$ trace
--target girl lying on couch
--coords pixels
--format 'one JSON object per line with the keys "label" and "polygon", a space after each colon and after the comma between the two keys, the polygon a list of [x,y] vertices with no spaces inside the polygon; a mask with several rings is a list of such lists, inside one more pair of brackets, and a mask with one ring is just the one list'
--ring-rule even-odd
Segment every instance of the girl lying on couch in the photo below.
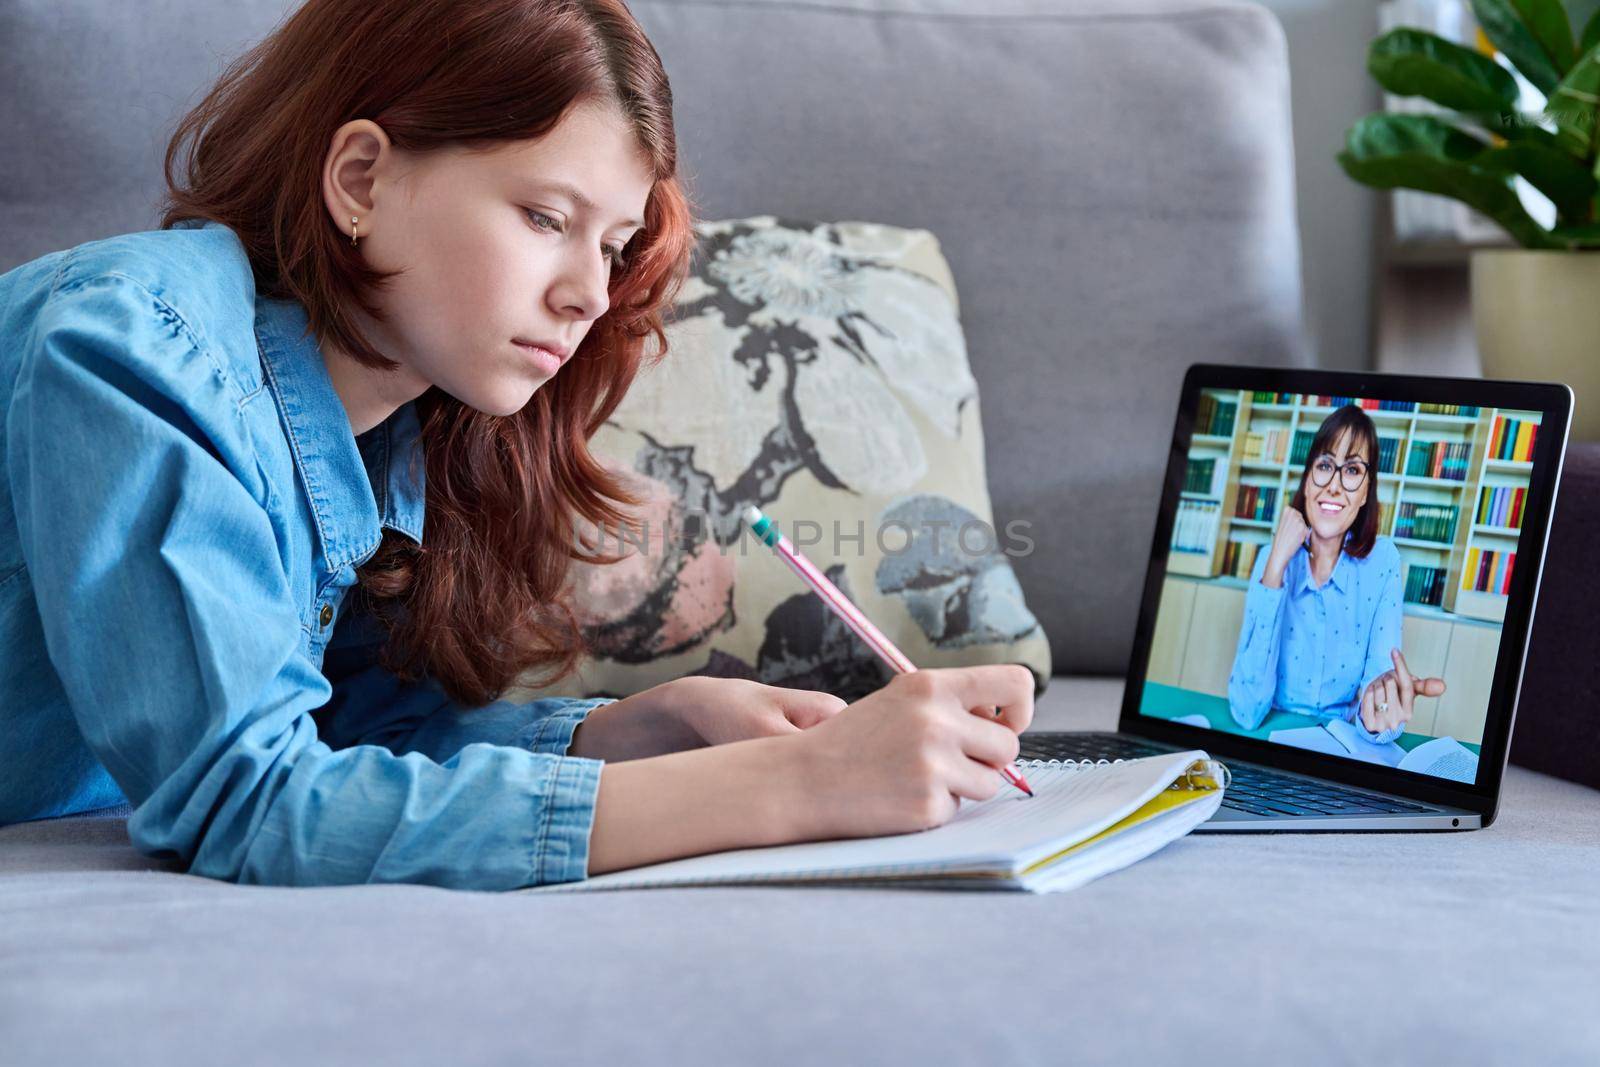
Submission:
{"label": "girl lying on couch", "polygon": [[846,708],[835,696],[728,679],[684,678],[620,699],[499,699],[531,671],[548,685],[573,667],[582,641],[562,592],[578,526],[620,526],[634,501],[586,446],[634,380],[682,278],[693,246],[690,206],[679,180],[669,84],[656,52],[620,0],[311,0],[233,67],[180,125],[166,155],[169,195],[160,227],[52,253],[0,276],[0,409],[9,413],[0,501],[0,824],[128,804],[133,844],[218,879],[281,884],[404,881],[493,890],[564,880],[713,850],[919,830],[949,820],[963,798],[992,797],[1032,715],[1033,676],[1021,665],[916,671]]}

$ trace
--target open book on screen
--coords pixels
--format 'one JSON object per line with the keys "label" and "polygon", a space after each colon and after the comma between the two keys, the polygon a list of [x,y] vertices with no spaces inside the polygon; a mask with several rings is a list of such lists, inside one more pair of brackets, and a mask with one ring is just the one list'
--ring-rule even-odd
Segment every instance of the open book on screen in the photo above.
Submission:
{"label": "open book on screen", "polygon": [[794,884],[860,884],[1063,892],[1140,860],[1209,818],[1221,803],[1228,771],[1200,749],[1132,760],[1109,762],[1019,760],[1036,795],[1031,798],[1009,787],[987,801],[963,800],[955,816],[940,826],[920,832],[736,850],[679,859],[525,890],[536,892],[751,883]]}
{"label": "open book on screen", "polygon": [[1451,737],[1437,737],[1418,745],[1408,752],[1393,741],[1376,743],[1371,741],[1351,722],[1335,719],[1323,725],[1275,730],[1269,734],[1269,741],[1391,767],[1472,783],[1476,778],[1480,758]]}

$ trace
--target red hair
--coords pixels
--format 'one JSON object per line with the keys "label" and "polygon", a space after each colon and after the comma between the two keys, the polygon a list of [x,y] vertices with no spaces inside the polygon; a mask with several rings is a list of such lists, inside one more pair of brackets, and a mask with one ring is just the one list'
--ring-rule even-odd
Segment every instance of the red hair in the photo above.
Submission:
{"label": "red hair", "polygon": [[[545,135],[578,103],[610,102],[627,118],[655,177],[642,221],[611,284],[609,309],[591,327],[572,360],[517,413],[503,417],[483,414],[432,388],[416,400],[426,471],[426,530],[422,547],[387,529],[377,552],[359,569],[358,596],[386,628],[382,665],[409,682],[431,674],[451,698],[472,707],[492,702],[531,668],[542,672],[531,684],[549,684],[571,673],[585,647],[565,583],[572,559],[595,560],[578,530],[625,524],[638,500],[589,452],[588,441],[619,404],[654,343],[651,364],[666,356],[664,316],[687,273],[694,244],[691,205],[678,179],[670,84],[655,50],[621,0],[407,0],[310,0],[228,68],[205,98],[182,119],[167,147],[163,229],[193,218],[220,221],[240,236],[261,294],[299,300],[320,343],[331,340],[365,366],[394,367],[362,335],[348,312],[388,276],[368,267],[326,215],[319,188],[332,133],[351,118],[371,117],[400,149],[416,153],[451,146],[488,149]],[[193,141],[180,181],[173,178],[184,142]]]}

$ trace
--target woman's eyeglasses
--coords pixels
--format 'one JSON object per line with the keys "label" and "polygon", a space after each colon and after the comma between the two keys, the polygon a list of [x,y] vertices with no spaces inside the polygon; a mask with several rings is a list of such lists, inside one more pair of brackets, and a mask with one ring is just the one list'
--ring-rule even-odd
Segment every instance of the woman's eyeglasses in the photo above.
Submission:
{"label": "woman's eyeglasses", "polygon": [[1331,483],[1336,469],[1339,473],[1341,486],[1348,492],[1354,492],[1360,489],[1367,475],[1367,463],[1357,460],[1348,462],[1341,466],[1337,465],[1331,456],[1324,455],[1318,458],[1311,468],[1311,479],[1317,487],[1326,487]]}

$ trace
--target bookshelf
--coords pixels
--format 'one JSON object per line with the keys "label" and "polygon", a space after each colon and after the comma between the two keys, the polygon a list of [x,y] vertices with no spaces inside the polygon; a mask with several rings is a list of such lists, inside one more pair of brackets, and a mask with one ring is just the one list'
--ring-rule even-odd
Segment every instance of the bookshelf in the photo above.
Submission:
{"label": "bookshelf", "polygon": [[1184,486],[1179,500],[1167,565],[1170,572],[1200,577],[1218,574],[1218,550],[1227,529],[1222,510],[1232,502],[1226,495],[1233,482],[1235,440],[1242,425],[1239,392],[1205,389],[1200,397],[1195,428],[1190,441]]}
{"label": "bookshelf", "polygon": [[1477,464],[1473,495],[1468,499],[1461,524],[1465,529],[1460,575],[1456,583],[1455,612],[1472,617],[1503,621],[1510,579],[1513,572],[1532,465],[1531,458],[1541,413],[1490,409],[1481,458]]}
{"label": "bookshelf", "polygon": [[[1380,452],[1377,469],[1381,533],[1393,538],[1403,560],[1406,609],[1411,614],[1453,613],[1487,621],[1503,620],[1530,471],[1539,414],[1490,408],[1439,412],[1433,404],[1359,401],[1378,429]],[[1247,581],[1257,555],[1270,544],[1281,506],[1293,497],[1312,440],[1323,419],[1350,398],[1207,390],[1202,393],[1169,559],[1169,572],[1203,578],[1226,577]]]}

